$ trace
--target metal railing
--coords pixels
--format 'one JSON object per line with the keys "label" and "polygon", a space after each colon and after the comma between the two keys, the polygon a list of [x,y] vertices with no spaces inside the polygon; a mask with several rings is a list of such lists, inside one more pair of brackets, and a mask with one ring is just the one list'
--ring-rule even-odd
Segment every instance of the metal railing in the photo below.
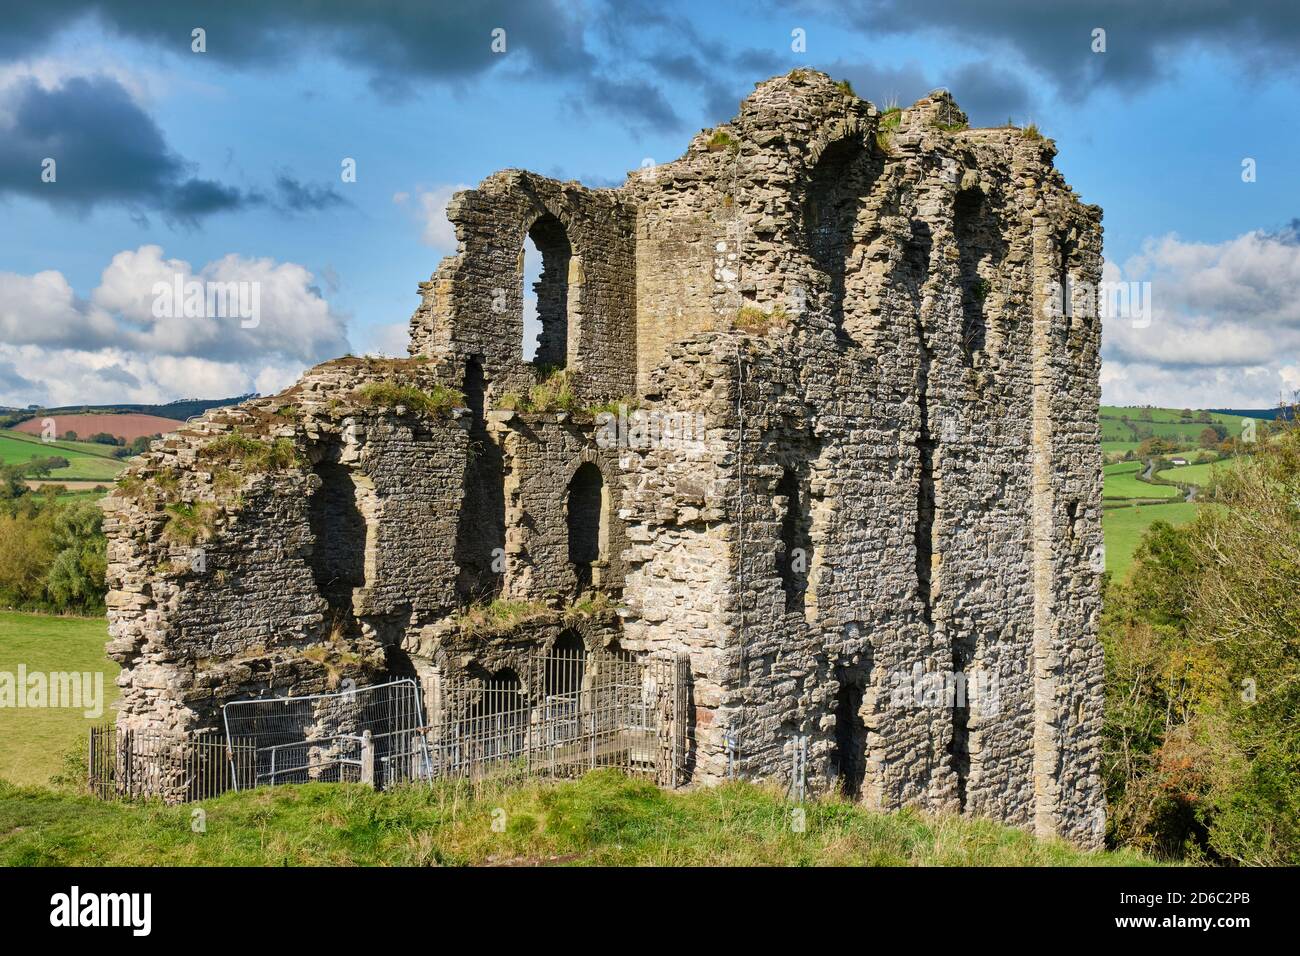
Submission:
{"label": "metal railing", "polygon": [[230,790],[229,755],[224,737],[216,730],[172,735],[123,729],[108,725],[89,729],[87,788],[102,799],[158,797],[173,803],[206,799]]}
{"label": "metal railing", "polygon": [[90,791],[104,799],[157,797],[171,803],[207,799],[233,789],[306,782],[362,782],[381,788],[404,782],[518,776],[574,777],[594,768],[613,767],[673,788],[685,782],[688,733],[687,696],[688,664],[684,655],[643,659],[625,653],[571,651],[525,657],[522,678],[511,672],[488,678],[438,674],[430,689],[435,699],[433,720],[424,724],[422,692],[414,681],[406,680],[334,694],[231,702],[223,708],[225,729],[167,735],[105,726],[90,729],[87,780]]}

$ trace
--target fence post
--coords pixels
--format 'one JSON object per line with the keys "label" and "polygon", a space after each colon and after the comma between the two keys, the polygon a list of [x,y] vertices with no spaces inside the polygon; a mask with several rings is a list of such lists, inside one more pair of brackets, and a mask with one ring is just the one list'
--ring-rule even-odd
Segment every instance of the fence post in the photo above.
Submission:
{"label": "fence post", "polygon": [[367,729],[363,731],[361,742],[361,782],[373,788],[375,784],[373,739],[371,730]]}
{"label": "fence post", "polygon": [[92,727],[89,731],[88,760],[88,775],[87,780],[88,790],[92,793],[96,793],[96,777],[95,773],[97,742],[96,728]]}

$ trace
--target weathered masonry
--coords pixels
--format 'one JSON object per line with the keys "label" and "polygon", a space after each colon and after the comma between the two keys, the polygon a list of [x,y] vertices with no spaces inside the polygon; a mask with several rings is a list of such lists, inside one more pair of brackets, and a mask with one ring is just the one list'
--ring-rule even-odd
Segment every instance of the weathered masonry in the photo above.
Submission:
{"label": "weathered masonry", "polygon": [[[416,677],[433,711],[441,685],[478,675],[528,698],[528,656],[554,650],[689,655],[689,726],[684,771],[695,786],[733,776],[782,780],[801,792],[841,791],[877,809],[905,806],[987,816],[1094,847],[1101,841],[1099,583],[1099,325],[1095,302],[1075,291],[1100,281],[1101,210],[1081,203],[1053,167],[1054,146],[1029,128],[972,129],[947,93],[884,114],[819,72],[799,71],[760,84],[732,121],[696,136],[680,160],[634,171],[620,189],[595,189],[509,169],[451,200],[459,247],[420,288],[408,360],[343,358],[314,368],[288,392],[210,413],[138,459],[109,502],[111,654],[123,665],[119,726],[176,733],[217,726],[220,705],[235,698],[320,693],[341,682]],[[528,236],[541,254],[535,358],[525,361],[523,247]]]}

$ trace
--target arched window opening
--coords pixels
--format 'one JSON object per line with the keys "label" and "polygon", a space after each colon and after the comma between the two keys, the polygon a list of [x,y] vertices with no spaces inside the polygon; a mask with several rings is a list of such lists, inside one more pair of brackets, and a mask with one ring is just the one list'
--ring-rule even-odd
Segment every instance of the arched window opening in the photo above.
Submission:
{"label": "arched window opening", "polygon": [[572,695],[581,689],[585,666],[586,650],[585,643],[580,634],[571,629],[566,629],[557,639],[547,656],[546,679],[546,694],[551,695]]}
{"label": "arched window opening", "polygon": [[599,468],[591,462],[585,462],[577,469],[569,485],[567,499],[567,520],[570,563],[573,565],[579,594],[600,583],[596,574],[596,567],[605,560],[608,546],[608,493]]}
{"label": "arched window opening", "polygon": [[776,497],[784,501],[777,506],[783,507],[777,563],[785,598],[786,612],[802,611],[804,607],[811,554],[810,517],[800,487],[799,477],[793,470],[786,468],[776,490]]}
{"label": "arched window opening", "polygon": [[507,761],[524,754],[528,711],[519,676],[513,669],[505,668],[494,673],[491,678],[483,682],[479,698],[466,717],[461,730],[461,739],[471,758],[478,755],[485,759]]}
{"label": "arched window opening", "polygon": [[523,358],[540,367],[563,368],[567,365],[569,326],[569,276],[572,251],[566,230],[558,218],[548,213],[538,218],[530,228],[525,239],[522,257],[524,282]]}
{"label": "arched window opening", "polygon": [[828,146],[823,152],[812,173],[804,209],[804,223],[810,256],[827,281],[822,304],[829,312],[837,333],[851,339],[857,323],[854,316],[846,316],[846,267],[854,252],[854,231],[861,205],[868,195],[879,168],[859,137],[846,137]]}
{"label": "arched window opening", "polygon": [[989,258],[992,244],[1001,241],[995,231],[997,223],[991,223],[983,192],[977,188],[966,188],[957,193],[955,205],[954,228],[959,257],[960,285],[963,316],[961,347],[963,357],[967,364],[972,364],[976,356],[984,351],[987,335],[987,299],[991,288],[990,283],[980,272],[981,264]]}

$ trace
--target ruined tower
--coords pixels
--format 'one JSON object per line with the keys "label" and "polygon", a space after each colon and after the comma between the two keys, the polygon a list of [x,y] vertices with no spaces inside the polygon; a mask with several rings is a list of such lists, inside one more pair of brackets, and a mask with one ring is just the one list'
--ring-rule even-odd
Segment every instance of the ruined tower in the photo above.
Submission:
{"label": "ruined tower", "polygon": [[[426,687],[450,671],[502,672],[530,649],[571,641],[644,655],[671,650],[690,660],[689,782],[698,786],[733,776],[782,780],[891,810],[905,805],[991,817],[1093,847],[1101,843],[1099,332],[1095,302],[1076,291],[1100,282],[1101,210],[1081,203],[1051,165],[1055,147],[1031,128],[972,129],[946,92],[884,114],[820,72],[798,71],[760,84],[732,121],[695,136],[682,159],[633,171],[620,189],[592,189],[512,169],[492,175],[448,205],[459,247],[422,286],[407,360],[345,358],[316,367],[288,392],[211,413],[141,456],[109,501],[111,654],[123,664],[121,725],[183,731],[213,724],[220,704],[238,697],[311,693],[348,676],[416,675]],[[537,357],[524,361],[524,237],[540,251]]]}

